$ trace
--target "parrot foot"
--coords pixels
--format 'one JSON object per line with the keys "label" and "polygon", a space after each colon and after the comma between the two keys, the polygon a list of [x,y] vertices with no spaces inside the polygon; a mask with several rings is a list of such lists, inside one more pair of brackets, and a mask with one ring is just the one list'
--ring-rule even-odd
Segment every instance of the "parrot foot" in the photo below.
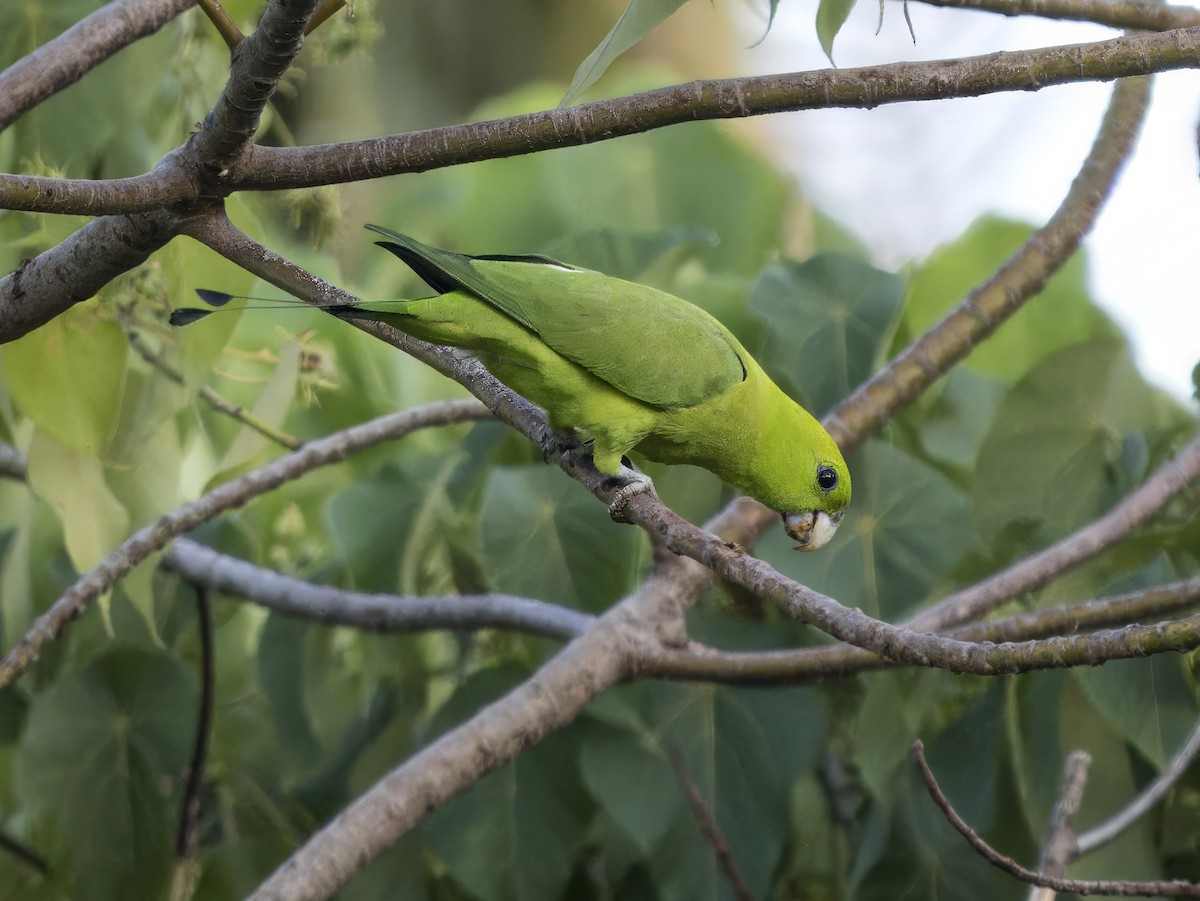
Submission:
{"label": "parrot foot", "polygon": [[615,483],[620,485],[608,507],[610,515],[616,522],[628,522],[624,515],[624,510],[630,499],[636,495],[644,493],[656,494],[653,483],[650,477],[627,466],[623,465],[621,474],[608,480],[609,483]]}

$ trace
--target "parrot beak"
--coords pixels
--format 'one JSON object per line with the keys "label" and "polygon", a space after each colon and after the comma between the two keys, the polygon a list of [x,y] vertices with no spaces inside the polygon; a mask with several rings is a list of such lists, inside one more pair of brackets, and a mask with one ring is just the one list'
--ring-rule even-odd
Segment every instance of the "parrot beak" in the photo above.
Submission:
{"label": "parrot beak", "polygon": [[832,516],[823,511],[811,511],[803,513],[788,513],[783,515],[785,530],[788,535],[797,542],[796,550],[811,551],[821,548],[834,536],[843,517],[842,511]]}

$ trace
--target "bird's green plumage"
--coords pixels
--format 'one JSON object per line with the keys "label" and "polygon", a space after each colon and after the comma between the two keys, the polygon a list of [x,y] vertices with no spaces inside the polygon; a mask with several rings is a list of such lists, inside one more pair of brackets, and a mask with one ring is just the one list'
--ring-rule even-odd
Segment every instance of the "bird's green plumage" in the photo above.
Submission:
{"label": "bird's green plumage", "polygon": [[[383,321],[419,338],[472,351],[499,380],[546,409],[553,427],[591,441],[596,468],[607,474],[619,473],[621,457],[632,449],[660,462],[698,464],[782,514],[825,512],[837,520],[850,499],[850,478],[840,451],[819,423],[778,388],[725,326],[696,306],[658,290],[540,257],[468,256],[431,247],[373,224],[367,227],[389,239],[378,243],[408,263],[439,294],[433,297],[340,308],[337,315]],[[836,485],[826,489],[817,478],[823,467],[836,472]]]}

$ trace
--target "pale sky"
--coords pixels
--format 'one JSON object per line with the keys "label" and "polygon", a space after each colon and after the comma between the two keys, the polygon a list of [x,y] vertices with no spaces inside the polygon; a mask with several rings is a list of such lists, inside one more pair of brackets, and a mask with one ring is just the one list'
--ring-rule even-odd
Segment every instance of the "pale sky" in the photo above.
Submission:
{"label": "pale sky", "polygon": [[[872,110],[822,110],[768,117],[765,121],[779,136],[780,157],[795,171],[807,195],[823,210],[856,233],[883,267],[894,268],[957,236],[975,217],[990,211],[1040,224],[1056,209],[1091,144],[1111,90],[1110,84],[1091,83],[973,99],[890,105]],[[1086,244],[1093,295],[1132,337],[1139,366],[1148,377],[1183,400],[1192,396],[1191,369],[1200,359],[1200,298],[1196,286],[1200,246],[1200,185],[1195,128],[1200,109],[1200,71],[1179,71],[1157,76],[1152,107],[1136,152]],[[834,57],[840,67],[959,56],[1104,39],[1119,32],[1095,25],[1007,17],[909,4],[918,42],[913,46],[899,3],[887,2],[883,30],[876,36],[878,3],[860,1],[834,44]],[[768,39],[742,56],[746,72],[753,74],[822,68],[829,65],[816,39],[812,5],[784,1]],[[762,24],[747,15],[745,29],[748,44],[762,33]]]}

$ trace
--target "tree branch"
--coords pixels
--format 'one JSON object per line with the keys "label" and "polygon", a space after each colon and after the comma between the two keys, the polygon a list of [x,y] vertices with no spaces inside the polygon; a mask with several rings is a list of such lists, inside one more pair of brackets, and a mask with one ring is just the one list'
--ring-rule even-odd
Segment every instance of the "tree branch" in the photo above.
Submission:
{"label": "tree branch", "polygon": [[[891,665],[876,655],[843,645],[760,652],[727,652],[694,643],[685,649],[668,647],[657,650],[651,659],[640,662],[639,675],[665,679],[754,685],[793,684],[841,676]],[[945,636],[972,643],[1013,643],[1060,634],[1146,621],[1200,603],[1200,576],[1124,595],[1021,613],[1009,617],[962,626],[945,631]]]}
{"label": "tree branch", "polygon": [[678,600],[675,587],[652,576],[637,594],[609,610],[581,637],[571,643],[513,691],[477,712],[467,722],[445,734],[389,773],[314,835],[282,865],[250,896],[255,901],[317,901],[330,897],[355,874],[429,814],[474,784],[482,775],[503,766],[528,747],[575,719],[584,707],[610,687],[632,674],[631,665],[642,644],[653,639],[663,609]]}
{"label": "tree branch", "polygon": [[192,141],[193,150],[204,167],[221,184],[227,168],[253,137],[258,127],[262,112],[275,91],[279,80],[291,65],[300,50],[305,26],[319,0],[271,0],[254,33],[233,47],[230,77],[221,96]]}
{"label": "tree branch", "polygon": [[165,212],[99,218],[87,224],[60,243],[31,259],[26,259],[15,271],[0,279],[0,344],[14,340],[42,325],[74,305],[91,297],[113,278],[145,261],[153,252],[166,244],[174,234],[175,217]]}
{"label": "tree branch", "polygon": [[[1062,782],[1057,800],[1053,809],[1037,870],[1042,876],[1062,877],[1073,857],[1076,845],[1074,823],[1082,802],[1092,757],[1085,751],[1077,750],[1068,754],[1065,764]],[[1044,887],[1037,887],[1029,894],[1029,901],[1054,901],[1054,890]]]}
{"label": "tree branch", "polygon": [[406,597],[350,591],[314,584],[286,576],[219,553],[182,537],[163,558],[162,567],[181,574],[188,582],[238,596],[273,611],[331,625],[347,626],[373,632],[400,632],[439,629],[469,630],[502,629],[529,633],[568,641],[584,633],[595,621],[595,617],[571,609],[523,597],[499,593],[434,597]]}
{"label": "tree branch", "polygon": [[1200,25],[1200,12],[1193,7],[1168,5],[1137,0],[920,0],[926,4],[940,7],[978,10],[1010,16],[1027,15],[1050,19],[1082,21],[1108,25],[1119,28],[1147,31],[1164,31]]}
{"label": "tree branch", "polygon": [[226,44],[231,51],[246,38],[237,25],[217,0],[195,0],[196,4],[202,11]]}
{"label": "tree branch", "polygon": [[0,73],[0,131],[48,97],[76,82],[97,65],[127,45],[158,30],[192,5],[192,0],[112,0],[76,24]]}
{"label": "tree branch", "polygon": [[1058,576],[1121,542],[1135,529],[1147,521],[1200,476],[1200,437],[1197,437],[1106,514],[1092,523],[1050,546],[1020,561],[1006,570],[968,588],[951,594],[907,623],[908,629],[934,631],[981,616],[1008,599],[1043,586]]}
{"label": "tree branch", "polygon": [[[841,447],[848,450],[861,444],[871,432],[906,407],[1005,321],[1060,268],[1092,226],[1136,140],[1148,103],[1148,84],[1139,80],[1120,82],[1113,91],[1109,106],[1088,156],[1055,214],[985,283],[972,291],[932,329],[844,400],[824,419],[824,424]],[[765,531],[779,521],[773,511],[749,499],[739,498],[706,524],[706,528],[744,546],[752,546]],[[678,562],[669,559],[655,564],[677,579],[687,579],[691,597],[697,597],[710,582],[699,570],[685,573]],[[840,649],[861,663],[872,659],[852,649]],[[636,510],[639,501],[636,497],[629,506]]]}
{"label": "tree branch", "polygon": [[1200,884],[1183,881],[1148,881],[1144,882],[1091,880],[1071,880],[1044,876],[1026,868],[992,848],[958,815],[940,788],[924,756],[923,744],[919,740],[912,745],[914,761],[930,795],[948,821],[967,841],[976,852],[990,863],[1027,884],[1043,886],[1062,892],[1072,892],[1083,895],[1098,894],[1129,896],[1200,897]]}
{"label": "tree branch", "polygon": [[212,614],[207,585],[194,584],[197,615],[197,630],[200,646],[200,700],[192,755],[187,767],[184,787],[181,796],[179,821],[175,849],[177,858],[184,859],[194,855],[196,848],[196,831],[200,810],[200,796],[204,778],[204,772],[211,740],[215,699],[215,656]]}
{"label": "tree branch", "polygon": [[702,836],[712,849],[720,871],[729,885],[733,897],[739,901],[753,901],[754,897],[709,805],[688,773],[681,754],[677,749],[671,748],[669,757],[672,767]]}
{"label": "tree branch", "polygon": [[323,465],[338,462],[351,453],[403,436],[416,429],[487,418],[488,412],[473,401],[444,401],[390,414],[320,439],[259,469],[221,485],[197,499],[170,512],[126,539],[93,569],[79,578],[33,625],[0,663],[0,688],[9,686],[33,665],[45,644],[55,639],[101,595],[139,563],[177,537],[224,512],[244,506],[254,498]]}
{"label": "tree branch", "polygon": [[988,280],[976,288],[935,325],[889,363],[885,369],[861,385],[826,418],[825,425],[847,453],[904,408],[1011,317],[1030,298],[1036,295],[1051,277],[1072,256],[1094,224],[1137,140],[1149,101],[1150,81],[1138,78],[1118,82],[1090,152],[1059,207],[1045,225],[1026,241]]}
{"label": "tree branch", "polygon": [[149,173],[128,178],[101,180],[30,176],[0,173],[0,209],[8,210],[89,216],[139,212],[196,200],[200,193],[195,181],[176,166],[169,169],[159,168]]}
{"label": "tree branch", "polygon": [[1122,810],[1100,825],[1080,835],[1076,842],[1076,857],[1091,853],[1112,841],[1144,815],[1163,798],[1185,773],[1200,751],[1200,720],[1198,720],[1185,744],[1171,761],[1164,771],[1129,804]]}
{"label": "tree branch", "polygon": [[833,69],[721,80],[702,80],[613,99],[505,118],[358,141],[300,147],[252,147],[231,167],[228,189],[276,190],[342,183],[593,143],[692,121],[735,118],[819,108],[873,108],[882,104],[973,96],[1088,81],[1123,78],[1200,64],[1200,27],[1157,34],[1134,34],[1094,43],[995,53],[962,59],[903,63],[844,70]]}

